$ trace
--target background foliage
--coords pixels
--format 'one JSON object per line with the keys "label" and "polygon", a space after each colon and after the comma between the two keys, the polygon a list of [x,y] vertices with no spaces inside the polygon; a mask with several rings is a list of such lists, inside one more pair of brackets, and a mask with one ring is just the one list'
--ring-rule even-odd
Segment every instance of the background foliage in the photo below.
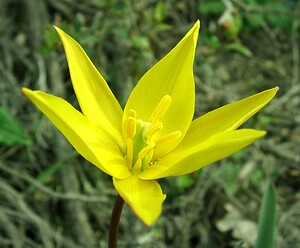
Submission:
{"label": "background foliage", "polygon": [[21,87],[39,89],[65,98],[74,105],[78,106],[72,89],[62,44],[52,26],[57,25],[79,41],[105,77],[122,105],[136,82],[151,66],[174,46],[197,19],[201,19],[201,30],[194,68],[197,92],[196,117],[225,104],[277,85],[281,90],[271,104],[245,125],[268,131],[268,135],[250,147],[200,171],[186,176],[161,180],[163,189],[167,194],[162,216],[153,228],[147,228],[125,207],[121,221],[119,247],[233,247],[239,243],[244,247],[251,247],[255,244],[259,211],[263,194],[270,182],[275,186],[277,210],[274,247],[296,247],[300,242],[299,218],[300,214],[299,186],[300,168],[300,81],[299,77],[300,5],[297,0],[173,0],[160,1],[154,0],[137,1],[105,0],[0,0],[0,211],[0,247],[106,247],[111,208],[116,195],[110,178],[81,158],[43,115],[32,106],[20,93]]}

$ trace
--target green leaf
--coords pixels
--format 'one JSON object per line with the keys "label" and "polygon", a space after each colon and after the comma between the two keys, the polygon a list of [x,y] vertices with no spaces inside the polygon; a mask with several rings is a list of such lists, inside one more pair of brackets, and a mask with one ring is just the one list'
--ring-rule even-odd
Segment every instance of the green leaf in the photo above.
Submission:
{"label": "green leaf", "polygon": [[240,43],[236,42],[237,43],[231,43],[226,45],[225,48],[227,50],[229,50],[237,52],[247,57],[251,57],[252,56],[252,52],[245,46]]}
{"label": "green leaf", "polygon": [[163,1],[160,1],[156,4],[155,9],[154,16],[157,22],[160,23],[161,23],[165,20],[166,16],[165,3],[164,5]]}
{"label": "green leaf", "polygon": [[1,144],[10,145],[16,145],[18,144],[29,145],[31,142],[27,135],[26,135],[24,131],[18,123],[12,116],[8,111],[1,107],[0,108],[0,142]]}
{"label": "green leaf", "polygon": [[256,242],[255,248],[272,248],[273,246],[274,226],[275,226],[276,204],[276,196],[274,186],[270,185],[264,195],[260,211],[259,222],[258,232],[258,236]]}

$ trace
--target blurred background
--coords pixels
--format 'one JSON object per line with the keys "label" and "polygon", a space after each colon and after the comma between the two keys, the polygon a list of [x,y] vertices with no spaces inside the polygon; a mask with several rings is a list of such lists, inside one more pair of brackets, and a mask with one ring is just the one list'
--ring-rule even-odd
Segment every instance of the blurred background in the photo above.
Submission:
{"label": "blurred background", "polygon": [[272,87],[279,86],[280,90],[274,100],[243,126],[269,131],[267,136],[246,149],[190,175],[164,179],[160,181],[167,198],[163,206],[163,214],[152,228],[145,227],[126,205],[123,211],[120,226],[119,247],[234,247],[241,241],[241,247],[252,247],[255,242],[261,200],[268,184],[273,183],[276,189],[276,226],[275,247],[285,248],[300,247],[300,196],[299,192],[300,174],[300,81],[299,77],[300,15],[300,3],[296,0],[172,0],[161,1],[153,0],[138,1],[104,0],[0,0],[0,247],[106,247],[111,210],[116,196],[111,178],[80,157],[48,120],[19,92],[22,87],[40,90],[63,97],[78,108],[71,84],[64,51],[53,25],[60,27],[80,43],[103,75],[123,107],[131,90],[143,74],[181,39],[198,18],[202,22],[194,67],[197,99],[195,117],[228,103]]}

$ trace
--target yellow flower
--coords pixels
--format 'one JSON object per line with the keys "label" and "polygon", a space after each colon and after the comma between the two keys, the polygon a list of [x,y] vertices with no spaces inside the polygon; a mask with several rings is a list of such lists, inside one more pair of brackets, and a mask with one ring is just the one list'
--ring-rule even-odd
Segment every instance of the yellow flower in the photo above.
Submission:
{"label": "yellow flower", "polygon": [[56,29],[64,45],[73,86],[82,111],[78,111],[67,102],[61,98],[38,91],[32,91],[26,88],[22,89],[23,94],[41,110],[62,133],[82,156],[103,171],[113,177],[113,183],[118,193],[146,225],[152,225],[159,216],[162,210],[162,203],[166,197],[156,179],[187,174],[197,170],[213,162],[223,158],[247,146],[265,135],[264,131],[248,129],[235,130],[270,101],[274,96],[278,89],[274,88],[222,107],[192,121],[194,112],[195,94],[193,72],[193,63],[200,24],[198,20],[175,48],[149,70],[140,80],[132,92],[123,111],[107,84],[105,80],[97,70],[78,43],[60,29]]}

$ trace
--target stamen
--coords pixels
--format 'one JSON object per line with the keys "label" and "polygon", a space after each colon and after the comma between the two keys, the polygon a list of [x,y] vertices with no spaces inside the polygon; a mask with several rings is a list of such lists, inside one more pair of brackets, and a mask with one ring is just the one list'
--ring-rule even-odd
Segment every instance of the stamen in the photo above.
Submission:
{"label": "stamen", "polygon": [[123,124],[123,132],[124,138],[125,140],[129,138],[130,139],[134,137],[136,133],[136,111],[132,109],[131,108],[128,112],[128,116],[125,120]]}
{"label": "stamen", "polygon": [[169,146],[173,144],[178,141],[177,140],[181,137],[182,133],[181,131],[175,131],[173,132],[168,134],[157,140],[155,145],[156,147],[154,157],[159,157],[163,155],[167,152],[168,152],[171,146]]}
{"label": "stamen", "polygon": [[169,95],[165,95],[158,104],[154,110],[151,116],[150,121],[150,122],[154,124],[156,123],[164,116],[168,109],[172,100],[172,97]]}
{"label": "stamen", "polygon": [[133,140],[131,139],[127,139],[127,146],[126,157],[126,161],[127,165],[130,165],[131,166],[133,162],[133,151],[134,153]]}
{"label": "stamen", "polygon": [[175,131],[171,133],[164,136],[158,140],[156,142],[156,146],[163,146],[173,142],[174,141],[178,140],[182,134],[182,132],[180,131]]}
{"label": "stamen", "polygon": [[154,124],[151,124],[148,131],[146,143],[148,144],[152,141],[151,140],[155,134],[159,132],[163,127],[163,124],[160,122],[158,122]]}

